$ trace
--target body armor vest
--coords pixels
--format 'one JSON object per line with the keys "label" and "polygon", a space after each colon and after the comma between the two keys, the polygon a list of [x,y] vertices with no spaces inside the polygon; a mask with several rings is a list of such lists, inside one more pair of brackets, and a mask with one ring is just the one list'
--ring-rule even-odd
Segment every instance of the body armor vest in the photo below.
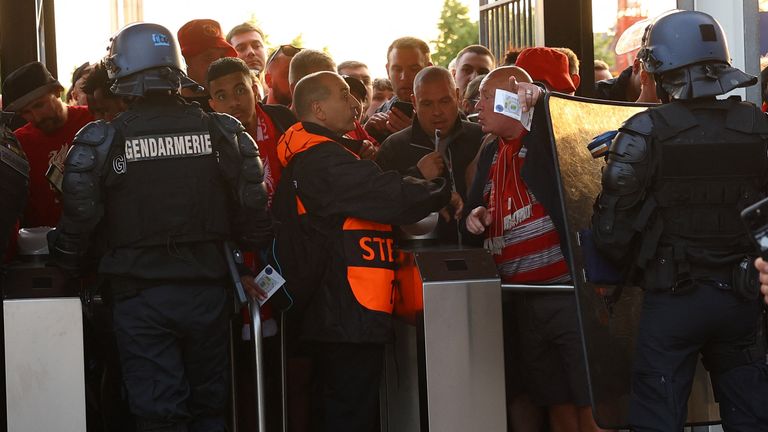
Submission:
{"label": "body armor vest", "polygon": [[216,146],[217,137],[207,115],[197,106],[172,103],[139,105],[118,117],[113,123],[116,130],[116,143],[110,156],[112,170],[106,181],[105,217],[110,228],[108,235],[110,248],[121,247],[171,246],[175,244],[226,239],[230,234],[229,215],[231,188],[227,188],[218,165]]}
{"label": "body armor vest", "polygon": [[695,268],[715,268],[729,266],[753,250],[740,217],[740,211],[765,196],[765,187],[768,182],[768,158],[766,143],[768,120],[755,106],[735,100],[724,100],[689,104],[673,103],[649,110],[653,119],[652,154],[653,173],[646,199],[646,206],[655,206],[655,213],[644,236],[642,248],[660,258],[668,258],[678,262],[678,272],[695,272]]}

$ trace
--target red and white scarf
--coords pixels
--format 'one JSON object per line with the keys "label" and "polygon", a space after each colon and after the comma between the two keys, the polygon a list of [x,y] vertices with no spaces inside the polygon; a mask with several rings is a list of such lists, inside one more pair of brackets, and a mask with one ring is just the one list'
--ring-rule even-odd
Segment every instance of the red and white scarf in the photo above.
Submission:
{"label": "red and white scarf", "polygon": [[490,250],[493,254],[500,255],[504,246],[504,233],[528,219],[532,216],[532,208],[533,200],[521,177],[520,173],[525,157],[526,148],[522,146],[522,136],[509,141],[499,138],[496,161],[492,164],[489,176],[491,187],[488,202],[488,209],[493,218],[484,244],[486,249]]}

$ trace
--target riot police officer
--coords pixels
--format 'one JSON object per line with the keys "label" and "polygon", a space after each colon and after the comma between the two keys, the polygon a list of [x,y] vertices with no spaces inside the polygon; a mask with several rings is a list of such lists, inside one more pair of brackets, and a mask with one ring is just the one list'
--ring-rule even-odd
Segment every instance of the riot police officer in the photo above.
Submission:
{"label": "riot police officer", "polygon": [[593,228],[598,246],[606,255],[633,268],[645,292],[634,357],[629,418],[634,431],[681,431],[687,415],[686,405],[700,353],[710,375],[725,430],[752,431],[768,429],[768,371],[764,348],[756,336],[761,310],[756,273],[748,256],[753,250],[739,216],[739,210],[763,197],[768,183],[768,120],[755,105],[732,98],[717,101],[716,96],[756,83],[756,78],[731,67],[725,36],[718,22],[704,12],[674,11],[659,17],[646,30],[639,56],[645,70],[653,74],[662,104],[633,116],[624,123],[610,149],[593,220]]}
{"label": "riot police officer", "polygon": [[63,214],[51,252],[60,266],[80,270],[97,257],[99,274],[107,280],[113,301],[113,321],[129,405],[140,431],[225,431],[224,412],[228,398],[227,321],[230,303],[225,289],[228,273],[222,242],[235,239],[242,246],[256,247],[271,235],[262,168],[255,143],[236,119],[226,115],[204,113],[198,105],[185,103],[179,95],[180,87],[195,85],[184,73],[180,52],[172,34],[159,24],[138,23],[126,27],[111,39],[110,51],[104,62],[114,83],[112,92],[125,98],[130,107],[108,124],[100,120],[87,125],[77,134],[66,162],[63,184]]}

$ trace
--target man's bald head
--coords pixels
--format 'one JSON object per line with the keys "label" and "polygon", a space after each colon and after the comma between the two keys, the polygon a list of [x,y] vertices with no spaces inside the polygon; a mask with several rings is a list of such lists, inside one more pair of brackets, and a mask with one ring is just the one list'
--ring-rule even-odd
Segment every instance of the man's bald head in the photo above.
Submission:
{"label": "man's bald head", "polygon": [[505,66],[493,70],[484,78],[480,85],[480,98],[476,107],[478,114],[478,121],[484,133],[491,133],[505,139],[513,139],[518,137],[525,130],[520,121],[495,112],[495,96],[498,89],[511,91],[509,81],[512,76],[520,83],[531,83],[532,79],[525,70],[515,66]]}
{"label": "man's bald head", "polygon": [[456,88],[455,80],[449,70],[439,66],[430,66],[422,69],[414,78],[414,93],[416,94],[421,86],[424,84],[438,82],[444,82],[450,85],[450,88]]}
{"label": "man's bald head", "polygon": [[342,77],[334,72],[326,71],[321,71],[307,75],[298,82],[294,90],[293,100],[294,108],[300,121],[316,123],[340,135],[353,129],[356,112],[359,103],[349,93],[349,87]]}
{"label": "man's bald head", "polygon": [[514,66],[503,66],[495,69],[488,73],[481,83],[481,87],[492,88],[507,88],[508,86],[510,77],[514,77],[519,82],[532,83],[533,81],[529,74],[522,68]]}
{"label": "man's bald head", "polygon": [[343,82],[345,81],[335,73],[327,71],[322,71],[309,74],[299,80],[295,87],[293,97],[293,106],[299,120],[305,120],[311,113],[313,103],[325,100],[331,95],[331,87],[337,78]]}

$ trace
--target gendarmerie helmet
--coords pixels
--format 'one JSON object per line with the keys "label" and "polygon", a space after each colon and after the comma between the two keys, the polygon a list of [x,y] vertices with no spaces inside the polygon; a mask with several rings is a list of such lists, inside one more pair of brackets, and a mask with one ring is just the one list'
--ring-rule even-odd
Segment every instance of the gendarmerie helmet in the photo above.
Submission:
{"label": "gendarmerie helmet", "polygon": [[754,85],[757,81],[756,77],[749,75],[730,65],[731,60],[725,35],[721,26],[711,15],[698,11],[687,11],[675,10],[659,16],[646,28],[641,48],[637,55],[645,70],[653,74],[657,82],[657,91],[662,90],[674,99],[690,99],[715,96],[726,93],[736,88]]}
{"label": "gendarmerie helmet", "polygon": [[110,79],[115,81],[111,89],[116,95],[131,96],[143,96],[152,91],[168,91],[177,92],[183,87],[194,87],[198,85],[186,76],[184,62],[178,45],[172,33],[161,25],[149,23],[135,23],[125,27],[112,37],[108,55],[103,59]]}

